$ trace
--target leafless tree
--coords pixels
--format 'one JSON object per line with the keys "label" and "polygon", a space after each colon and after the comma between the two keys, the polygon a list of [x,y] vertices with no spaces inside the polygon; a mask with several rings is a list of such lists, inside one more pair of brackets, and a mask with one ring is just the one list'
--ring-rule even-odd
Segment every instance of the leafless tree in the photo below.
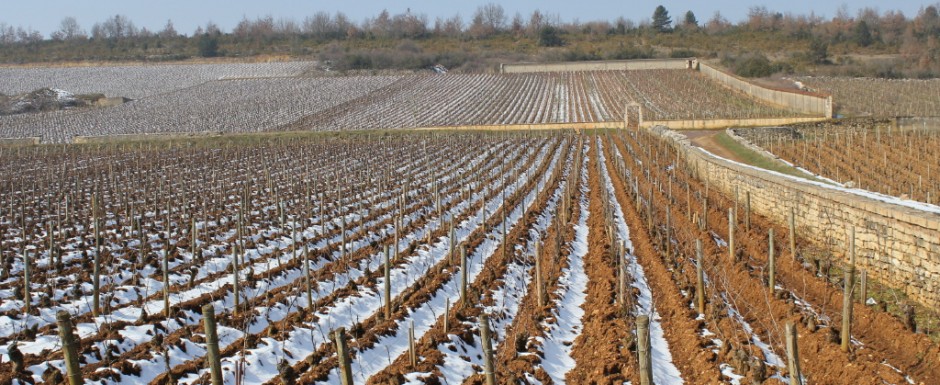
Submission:
{"label": "leafless tree", "polygon": [[158,36],[165,39],[169,39],[174,38],[179,36],[179,33],[175,29],[174,24],[173,26],[172,20],[168,20],[163,30],[158,33]]}
{"label": "leafless tree", "polygon": [[17,27],[16,32],[17,42],[28,44],[40,42],[44,39],[43,38],[42,34],[39,32],[30,28]]}
{"label": "leafless tree", "polygon": [[116,15],[101,23],[96,23],[92,28],[92,37],[96,39],[118,39],[137,36],[139,31],[133,23],[127,16],[121,15]]}
{"label": "leafless tree", "polygon": [[303,33],[320,38],[329,38],[338,35],[340,32],[337,27],[338,27],[330,15],[330,14],[324,11],[320,11],[311,16],[306,17],[303,22]]}
{"label": "leafless tree", "polygon": [[478,7],[474,15],[469,28],[470,35],[474,38],[485,38],[501,32],[505,29],[507,17],[502,6],[494,3],[488,3],[488,4]]}
{"label": "leafless tree", "polygon": [[87,34],[81,27],[76,18],[69,16],[71,17],[66,17],[60,22],[60,26],[58,30],[52,33],[51,38],[54,40],[64,41],[80,39],[87,39]]}
{"label": "leafless tree", "polygon": [[442,35],[448,37],[458,37],[462,34],[464,26],[463,20],[459,14],[458,14],[446,19],[439,18],[435,21],[434,32],[437,35]]}

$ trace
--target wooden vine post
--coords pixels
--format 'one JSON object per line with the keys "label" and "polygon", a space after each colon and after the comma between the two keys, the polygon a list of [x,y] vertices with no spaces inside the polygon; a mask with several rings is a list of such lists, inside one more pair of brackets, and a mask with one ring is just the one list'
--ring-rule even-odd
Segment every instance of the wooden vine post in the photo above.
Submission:
{"label": "wooden vine post", "polygon": [[636,317],[637,339],[638,369],[641,385],[653,385],[651,353],[651,345],[649,325],[650,320],[648,315],[641,315]]}
{"label": "wooden vine post", "polygon": [[384,311],[385,319],[391,319],[392,311],[391,298],[390,265],[390,257],[389,248],[387,244],[384,248],[384,284],[383,282],[384,290]]}
{"label": "wooden vine post", "polygon": [[29,250],[25,247],[23,247],[24,267],[24,277],[23,281],[24,285],[23,291],[24,309],[26,315],[31,314],[31,302],[30,279],[30,265],[31,263],[29,255]]}
{"label": "wooden vine post", "polygon": [[336,353],[337,352],[341,383],[343,385],[354,385],[352,375],[351,365],[345,334],[345,328],[341,327],[335,330]]}
{"label": "wooden vine post", "polygon": [[796,261],[797,255],[796,247],[795,228],[795,209],[791,207],[788,220],[789,234],[789,244],[791,255]]}
{"label": "wooden vine post", "polygon": [[750,191],[745,191],[745,225],[748,232],[751,228],[751,196]]}
{"label": "wooden vine post", "polygon": [[802,382],[800,366],[798,350],[798,338],[796,326],[792,322],[788,322],[785,327],[785,334],[789,376],[789,385],[802,385]]}
{"label": "wooden vine post", "polygon": [[220,355],[214,308],[210,303],[202,307],[204,326],[206,338],[208,367],[210,371],[212,385],[222,385],[223,383],[220,360]]}
{"label": "wooden vine post", "polygon": [[77,350],[78,341],[77,341],[73,331],[73,327],[70,314],[66,311],[62,310],[57,313],[57,321],[60,337],[62,344],[68,382],[71,385],[82,385],[83,381],[81,371],[79,364],[79,358]]}
{"label": "wooden vine post", "polygon": [[696,239],[696,301],[698,312],[701,314],[705,314],[705,288],[704,277],[703,254],[703,247],[701,239]]}
{"label": "wooden vine post", "polygon": [[170,293],[169,270],[169,256],[171,251],[170,238],[171,234],[170,225],[170,215],[171,213],[169,204],[167,204],[167,210],[165,226],[166,235],[164,247],[164,251],[162,267],[163,293],[164,301],[164,313],[165,317],[169,318],[171,314],[170,303]]}
{"label": "wooden vine post", "polygon": [[480,328],[481,338],[483,346],[484,372],[485,381],[486,385],[496,385],[496,380],[494,368],[494,361],[491,337],[490,327],[487,314],[484,313],[480,315]]}
{"label": "wooden vine post", "polygon": [[313,310],[312,283],[312,279],[310,273],[309,249],[306,241],[304,241],[303,250],[304,270],[305,284],[306,288],[307,306],[309,312]]}
{"label": "wooden vine post", "polygon": [[415,340],[414,325],[414,321],[412,320],[409,327],[408,333],[409,345],[409,349],[408,351],[411,368],[416,368],[417,364],[417,356]]}
{"label": "wooden vine post", "polygon": [[769,264],[768,285],[772,294],[775,290],[776,282],[775,278],[776,268],[775,248],[774,241],[774,229],[770,227],[768,238],[768,256]]}
{"label": "wooden vine post", "polygon": [[232,310],[232,314],[234,315],[238,314],[238,310],[240,303],[239,275],[239,267],[238,262],[239,258],[238,253],[239,255],[242,251],[240,246],[236,244],[236,251],[233,263],[232,264],[233,293],[234,295],[234,306]]}
{"label": "wooden vine post", "polygon": [[462,246],[460,255],[461,261],[460,259],[461,267],[460,266],[461,274],[461,284],[460,288],[461,302],[461,306],[466,306],[467,304],[468,274],[467,269],[469,265],[466,255],[466,248]]}
{"label": "wooden vine post", "polygon": [[98,215],[97,193],[92,198],[92,212],[93,222],[95,251],[93,261],[93,303],[92,310],[93,316],[98,316],[100,312],[100,239]]}
{"label": "wooden vine post", "polygon": [[728,242],[729,256],[731,261],[736,261],[735,248],[735,238],[734,229],[735,223],[734,212],[732,208],[729,208],[728,213],[728,238]]}
{"label": "wooden vine post", "polygon": [[851,345],[851,333],[852,311],[853,300],[852,291],[851,272],[847,270],[844,273],[844,281],[842,319],[841,342],[841,350],[844,352],[849,352]]}
{"label": "wooden vine post", "polygon": [[545,294],[543,278],[542,272],[541,257],[541,246],[540,242],[536,241],[535,250],[535,269],[536,281],[537,301],[539,308],[545,306]]}
{"label": "wooden vine post", "polygon": [[867,301],[868,293],[867,270],[860,270],[860,293],[859,298],[861,304],[865,305]]}

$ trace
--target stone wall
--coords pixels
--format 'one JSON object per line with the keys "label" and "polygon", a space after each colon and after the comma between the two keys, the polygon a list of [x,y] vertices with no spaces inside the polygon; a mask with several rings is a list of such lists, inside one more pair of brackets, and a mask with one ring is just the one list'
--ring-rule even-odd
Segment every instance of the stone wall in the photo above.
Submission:
{"label": "stone wall", "polygon": [[653,121],[644,120],[640,122],[640,127],[647,128],[661,126],[666,126],[672,129],[679,130],[723,129],[730,127],[760,127],[784,125],[822,121],[827,120],[825,117],[788,117],[786,118],[764,118],[742,119],[707,119],[685,120]]}
{"label": "stone wall", "polygon": [[694,68],[697,64],[697,60],[690,58],[688,59],[658,59],[636,60],[591,61],[575,62],[541,63],[529,63],[501,64],[499,72],[506,73],[554,72],[585,71],[624,70],[678,69],[685,69]]}
{"label": "stone wall", "polygon": [[761,86],[736,77],[710,66],[705,63],[700,63],[699,68],[701,73],[732,89],[772,104],[800,113],[829,118],[833,118],[832,97],[793,90],[778,90]]}
{"label": "stone wall", "polygon": [[856,257],[857,267],[868,271],[870,277],[902,290],[913,299],[932,307],[940,307],[940,209],[935,206],[922,210],[859,195],[837,188],[826,187],[818,183],[753,168],[713,156],[690,144],[685,136],[661,127],[652,130],[670,139],[697,169],[699,175],[709,178],[710,184],[731,195],[737,186],[741,197],[750,191],[752,210],[786,226],[791,208],[795,213],[795,220],[798,234],[822,248],[830,249],[847,260],[847,248],[852,226],[856,232]]}
{"label": "stone wall", "polygon": [[41,143],[41,137],[24,137],[22,138],[0,138],[0,146],[9,145],[13,146],[28,145],[37,145]]}

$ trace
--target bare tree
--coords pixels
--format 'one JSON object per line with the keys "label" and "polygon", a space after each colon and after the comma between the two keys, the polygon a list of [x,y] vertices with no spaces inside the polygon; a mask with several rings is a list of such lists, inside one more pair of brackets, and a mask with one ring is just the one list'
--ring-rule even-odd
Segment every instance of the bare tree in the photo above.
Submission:
{"label": "bare tree", "polygon": [[169,39],[174,38],[179,36],[178,32],[175,29],[172,20],[168,20],[163,30],[158,33],[158,36],[165,39]]}
{"label": "bare tree", "polygon": [[17,41],[21,43],[28,44],[40,42],[44,39],[41,33],[37,31],[30,28],[17,27],[16,32]]}
{"label": "bare tree", "polygon": [[462,34],[464,26],[463,20],[459,14],[457,14],[447,19],[437,18],[435,22],[434,31],[435,35],[440,35],[448,37],[458,37]]}
{"label": "bare tree", "polygon": [[716,10],[714,14],[711,19],[707,22],[705,26],[708,33],[719,33],[724,31],[731,27],[731,23],[727,19],[722,16],[720,12]]}
{"label": "bare tree", "polygon": [[303,33],[319,38],[330,38],[339,34],[338,27],[330,15],[330,14],[324,11],[320,11],[311,16],[306,17],[303,22]]}
{"label": "bare tree", "polygon": [[514,16],[512,20],[510,29],[514,36],[518,36],[522,35],[525,30],[525,26],[521,14],[517,12]]}
{"label": "bare tree", "polygon": [[300,34],[301,29],[298,25],[293,19],[285,18],[279,18],[274,25],[274,32],[279,35],[296,35]]}
{"label": "bare tree", "polygon": [[417,38],[426,35],[428,28],[427,16],[423,14],[414,14],[409,11],[408,12],[394,16],[392,19],[392,25],[391,32],[394,37],[403,38]]}
{"label": "bare tree", "polygon": [[76,18],[69,16],[71,17],[65,17],[60,23],[59,29],[51,34],[51,38],[54,40],[63,41],[81,39],[87,39],[87,34],[81,27]]}
{"label": "bare tree", "polygon": [[504,10],[500,4],[489,3],[488,4],[478,7],[471,22],[469,29],[469,33],[474,38],[485,38],[501,32],[505,29],[507,17]]}
{"label": "bare tree", "polygon": [[534,10],[531,15],[527,27],[527,33],[531,36],[537,36],[539,32],[545,23],[544,18],[542,14],[539,10]]}
{"label": "bare tree", "polygon": [[16,42],[16,36],[15,29],[11,25],[7,25],[6,23],[0,22],[0,44],[12,44]]}
{"label": "bare tree", "polygon": [[92,28],[92,37],[96,39],[118,39],[136,36],[139,32],[133,23],[129,18],[123,15],[116,15],[101,23],[96,23]]}

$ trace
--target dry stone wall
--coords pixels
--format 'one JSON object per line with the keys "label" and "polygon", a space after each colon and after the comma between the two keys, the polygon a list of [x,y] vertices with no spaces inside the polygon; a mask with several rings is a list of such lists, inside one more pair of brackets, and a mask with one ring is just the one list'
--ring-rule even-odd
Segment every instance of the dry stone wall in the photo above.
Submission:
{"label": "dry stone wall", "polygon": [[550,63],[528,63],[502,64],[499,70],[503,73],[557,72],[582,71],[632,70],[673,69],[685,69],[694,68],[698,61],[694,59],[646,59],[644,60],[624,60],[602,61],[566,62]]}
{"label": "dry stone wall", "polygon": [[912,298],[929,306],[940,307],[940,214],[889,203],[778,174],[745,166],[716,157],[692,146],[685,136],[658,126],[653,131],[670,139],[697,169],[698,175],[709,180],[710,184],[733,196],[735,187],[743,198],[745,192],[750,192],[752,210],[783,224],[787,223],[791,208],[794,212],[797,232],[821,248],[830,249],[847,260],[847,249],[852,227],[856,230],[856,267],[868,270],[869,276],[904,291]]}
{"label": "dry stone wall", "polygon": [[701,73],[732,89],[736,90],[771,104],[787,108],[793,111],[805,114],[829,118],[833,117],[832,97],[799,92],[778,90],[764,87],[744,80],[703,63],[699,63],[699,69]]}

